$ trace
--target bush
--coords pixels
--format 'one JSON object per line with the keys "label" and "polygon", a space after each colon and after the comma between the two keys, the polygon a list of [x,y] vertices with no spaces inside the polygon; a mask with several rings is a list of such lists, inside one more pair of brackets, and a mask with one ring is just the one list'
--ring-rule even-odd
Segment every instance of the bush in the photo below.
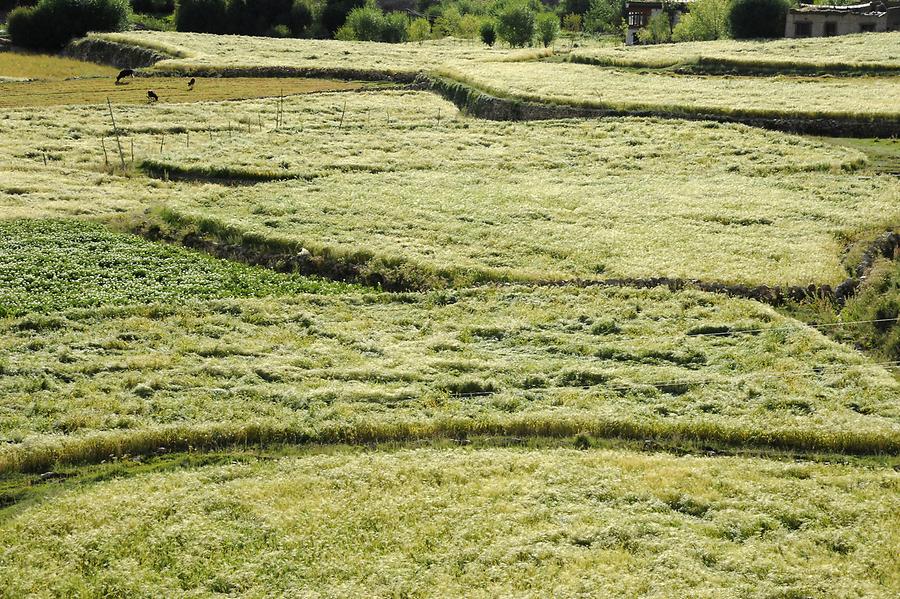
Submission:
{"label": "bush", "polygon": [[321,16],[322,26],[329,35],[335,35],[338,29],[344,25],[349,14],[354,8],[360,8],[365,6],[365,0],[327,0]]}
{"label": "bush", "polygon": [[173,12],[175,8],[175,4],[174,0],[131,0],[131,6],[134,12],[148,14],[169,14]]}
{"label": "bush", "polygon": [[513,47],[524,47],[532,41],[535,31],[535,13],[525,5],[514,5],[503,11],[499,16],[496,30],[499,38],[507,42]]}
{"label": "bush", "polygon": [[128,0],[42,0],[32,8],[20,8],[13,11],[8,18],[8,32],[14,45],[33,49],[56,50],[61,48],[73,38],[83,36],[89,31],[118,31],[124,29],[127,24],[130,11]]}
{"label": "bush", "polygon": [[657,44],[671,41],[672,28],[670,18],[667,14],[661,12],[654,15],[649,19],[646,26],[638,31],[638,37],[641,43],[648,44]]}
{"label": "bush", "polygon": [[440,15],[434,20],[434,35],[439,38],[456,35],[462,17],[458,9],[454,6],[449,6],[442,11]]}
{"label": "bush", "polygon": [[582,15],[574,13],[568,13],[563,18],[563,28],[567,31],[573,33],[579,33],[582,28]]}
{"label": "bush", "polygon": [[409,20],[405,13],[398,11],[394,11],[384,15],[380,41],[391,43],[399,43],[407,41],[407,31]]}
{"label": "bush", "polygon": [[554,42],[558,36],[560,28],[559,24],[559,20],[556,14],[552,13],[543,13],[538,16],[536,21],[538,37],[545,48]]}
{"label": "bush", "polygon": [[725,38],[728,34],[728,0],[697,0],[691,4],[690,12],[682,16],[674,30],[672,38],[676,41],[707,41]]}
{"label": "bush", "polygon": [[736,39],[777,38],[784,36],[786,18],[789,7],[787,0],[733,0],[728,15],[728,22],[732,36]]}
{"label": "bush", "polygon": [[461,18],[455,35],[461,38],[470,39],[476,39],[479,35],[480,29],[483,19],[473,14],[466,14]]}
{"label": "bush", "polygon": [[496,40],[496,31],[494,23],[491,21],[485,21],[480,28],[480,35],[482,42],[491,47],[493,46]]}
{"label": "bush", "polygon": [[229,33],[247,35],[282,37],[298,37],[304,35],[313,21],[311,12],[307,5],[300,0],[179,0],[175,15],[175,30],[218,34]]}
{"label": "bush", "polygon": [[229,30],[228,19],[226,13],[227,8],[225,0],[179,0],[176,5],[175,20],[176,31],[181,31],[222,34]]}
{"label": "bush", "polygon": [[620,0],[590,0],[590,7],[584,16],[583,22],[585,31],[593,33],[615,33],[619,32],[623,21],[624,1]]}
{"label": "bush", "polygon": [[407,38],[411,41],[421,41],[430,39],[431,35],[431,27],[428,21],[423,18],[417,18],[411,21],[407,29]]}
{"label": "bush", "polygon": [[431,38],[431,25],[428,20],[420,17],[417,19],[413,19],[406,29],[406,38],[412,42],[420,42]]}
{"label": "bush", "polygon": [[393,12],[386,15],[372,3],[363,7],[354,9],[348,14],[346,22],[341,27],[336,34],[336,38],[347,41],[376,41],[394,43],[406,41],[407,37],[408,18],[401,12]]}

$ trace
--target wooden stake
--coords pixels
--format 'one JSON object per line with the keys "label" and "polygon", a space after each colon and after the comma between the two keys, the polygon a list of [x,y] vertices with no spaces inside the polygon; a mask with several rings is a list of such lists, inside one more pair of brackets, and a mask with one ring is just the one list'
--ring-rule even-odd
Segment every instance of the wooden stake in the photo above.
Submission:
{"label": "wooden stake", "polygon": [[133,166],[134,162],[134,142],[133,137],[130,141],[130,145],[131,163]]}
{"label": "wooden stake", "polygon": [[162,154],[164,145],[164,136],[165,138],[164,132],[161,136],[160,147],[160,154]]}
{"label": "wooden stake", "polygon": [[339,126],[339,130],[340,128],[341,130],[344,119],[346,107],[346,99],[345,101],[342,110]]}
{"label": "wooden stake", "polygon": [[46,152],[44,152],[42,153],[43,163],[46,168],[47,164],[47,156]]}
{"label": "wooden stake", "polygon": [[124,172],[126,168],[124,157],[121,145],[117,127],[115,123],[110,99],[107,97],[109,111],[115,136],[120,157],[121,165]]}
{"label": "wooden stake", "polygon": [[188,148],[190,144],[189,139],[189,131],[186,131],[186,145]]}
{"label": "wooden stake", "polygon": [[108,156],[107,151],[105,147],[105,138],[101,138],[101,145],[103,150],[104,156],[104,160],[105,166],[109,167],[108,166]]}

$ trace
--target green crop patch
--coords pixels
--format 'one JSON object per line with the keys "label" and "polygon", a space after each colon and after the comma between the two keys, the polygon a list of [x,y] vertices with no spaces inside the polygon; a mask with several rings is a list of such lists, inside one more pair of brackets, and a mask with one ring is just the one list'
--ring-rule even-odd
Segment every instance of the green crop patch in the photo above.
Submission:
{"label": "green crop patch", "polygon": [[[107,110],[89,106],[6,112],[0,137],[0,206],[8,216],[102,215],[162,204],[190,220],[202,220],[279,244],[287,241],[320,255],[357,253],[385,263],[402,262],[414,270],[448,273],[447,283],[464,285],[479,281],[662,276],[769,285],[839,283],[846,275],[841,259],[845,239],[877,224],[895,222],[900,214],[900,186],[896,178],[860,172],[867,160],[858,150],[738,125],[651,119],[501,123],[469,119],[433,94],[407,90],[292,97],[283,101],[279,129],[274,128],[278,99],[223,103],[115,107],[124,157],[119,156]],[[123,159],[129,169],[143,167],[158,180],[115,170]],[[252,183],[238,187],[218,184],[224,179]],[[165,181],[166,177],[189,179],[192,183]]]}
{"label": "green crop patch", "polygon": [[[44,469],[54,461],[99,461],[112,453],[148,451],[159,447],[211,447],[239,442],[319,442],[463,436],[494,433],[530,436],[574,435],[583,430],[601,436],[681,438],[721,444],[864,453],[897,451],[900,446],[900,417],[895,400],[900,386],[882,367],[757,303],[690,291],[544,288],[509,288],[412,295],[301,296],[266,300],[228,300],[185,306],[168,304],[23,316],[0,321],[0,440],[0,469]],[[730,336],[696,334],[703,322],[731,328]],[[595,324],[610,332],[597,335]]]}
{"label": "green crop patch", "polygon": [[70,489],[12,514],[0,524],[0,585],[11,595],[119,594],[149,596],[196,595],[447,596],[588,595],[669,597],[774,596],[806,597],[839,596],[894,597],[898,589],[896,548],[900,540],[900,476],[891,470],[734,458],[675,457],[622,451],[448,449],[318,455],[205,466],[178,472],[149,473]]}
{"label": "green crop patch", "polygon": [[133,236],[111,232],[100,225],[79,221],[14,220],[0,222],[0,317],[19,316],[34,312],[44,313],[75,308],[87,308],[158,302],[166,303],[192,300],[237,297],[255,297],[304,293],[339,293],[353,288],[347,285],[292,275],[287,275],[217,259],[178,247],[153,243]]}

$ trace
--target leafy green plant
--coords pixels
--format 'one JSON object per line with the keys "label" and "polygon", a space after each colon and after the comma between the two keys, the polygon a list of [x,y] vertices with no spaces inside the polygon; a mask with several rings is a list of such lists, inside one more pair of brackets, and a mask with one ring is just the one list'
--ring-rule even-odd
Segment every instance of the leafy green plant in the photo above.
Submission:
{"label": "leafy green plant", "polygon": [[8,32],[13,43],[18,46],[35,49],[58,50],[75,37],[82,37],[89,31],[118,31],[126,28],[130,11],[130,5],[127,0],[41,0],[33,8],[20,7],[11,12],[8,19]]}
{"label": "leafy green plant", "polygon": [[787,0],[733,0],[730,6],[728,14],[728,22],[732,36],[737,39],[778,38],[784,36],[786,18],[789,7]]}
{"label": "leafy green plant", "polygon": [[538,38],[544,47],[548,47],[555,41],[559,34],[560,28],[559,23],[559,19],[555,13],[543,13],[537,16],[536,22],[536,26]]}
{"label": "leafy green plant", "polygon": [[481,25],[479,34],[483,43],[490,47],[492,47],[496,41],[497,34],[494,22],[490,21],[486,21]]}
{"label": "leafy green plant", "polygon": [[535,14],[526,4],[512,4],[498,15],[496,30],[499,38],[514,47],[523,47],[531,43],[535,32]]}

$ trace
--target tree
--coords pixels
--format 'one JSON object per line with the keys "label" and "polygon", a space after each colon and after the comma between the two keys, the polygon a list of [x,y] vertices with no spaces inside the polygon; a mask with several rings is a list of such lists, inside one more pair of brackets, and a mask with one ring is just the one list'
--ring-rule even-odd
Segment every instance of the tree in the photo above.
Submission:
{"label": "tree", "polygon": [[508,7],[498,16],[497,31],[497,35],[513,47],[523,47],[531,42],[534,36],[535,30],[535,14],[531,9],[524,5],[519,4]]}
{"label": "tree", "polygon": [[539,39],[545,48],[554,42],[558,36],[560,28],[559,19],[555,13],[542,13],[537,17],[536,22]]}
{"label": "tree", "polygon": [[775,38],[784,36],[785,24],[789,6],[786,0],[733,0],[728,15],[728,22],[732,36],[736,39]]}
{"label": "tree", "polygon": [[32,49],[59,50],[73,38],[83,36],[89,31],[120,31],[127,25],[130,6],[127,0],[41,0],[32,8],[21,7],[12,11],[8,18],[8,31],[14,45]]}
{"label": "tree", "polygon": [[674,29],[673,36],[674,41],[707,41],[725,38],[728,34],[728,0],[697,0],[691,4],[689,13],[683,15]]}
{"label": "tree", "polygon": [[584,16],[584,29],[589,32],[596,33],[615,33],[619,32],[623,20],[624,4],[624,0],[590,0],[590,8]]}
{"label": "tree", "polygon": [[494,23],[491,21],[485,21],[480,28],[480,35],[481,39],[487,46],[492,47],[496,40],[496,31]]}
{"label": "tree", "polygon": [[354,9],[365,5],[365,0],[326,0],[325,7],[323,8],[321,17],[322,25],[329,35],[334,35],[337,30],[344,24],[350,11]]}
{"label": "tree", "polygon": [[563,27],[565,30],[573,33],[577,33],[581,32],[582,26],[582,15],[574,13],[568,13],[563,18]]}
{"label": "tree", "polygon": [[638,37],[641,43],[650,44],[657,44],[671,41],[671,28],[669,16],[663,11],[652,16],[648,21],[646,26],[637,32]]}
{"label": "tree", "polygon": [[417,18],[410,22],[407,31],[407,36],[410,41],[421,41],[430,39],[431,35],[431,27],[428,21],[423,18]]}

